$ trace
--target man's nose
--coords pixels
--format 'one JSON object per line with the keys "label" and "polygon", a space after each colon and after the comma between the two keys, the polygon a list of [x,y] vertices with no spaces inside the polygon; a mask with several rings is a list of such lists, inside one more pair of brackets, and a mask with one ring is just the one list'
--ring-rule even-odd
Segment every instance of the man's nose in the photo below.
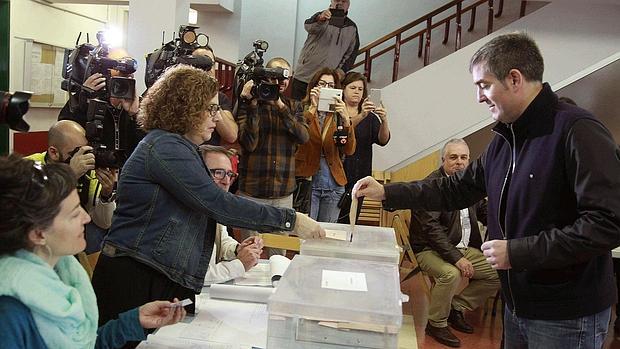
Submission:
{"label": "man's nose", "polygon": [[483,92],[481,88],[477,88],[477,98],[479,103],[482,103],[486,101],[487,100],[486,97]]}

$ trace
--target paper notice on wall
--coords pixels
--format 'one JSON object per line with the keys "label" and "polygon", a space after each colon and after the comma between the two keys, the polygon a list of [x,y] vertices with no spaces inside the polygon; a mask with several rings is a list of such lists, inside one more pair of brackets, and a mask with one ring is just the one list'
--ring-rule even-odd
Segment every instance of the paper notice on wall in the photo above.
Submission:
{"label": "paper notice on wall", "polygon": [[322,270],[322,276],[321,287],[324,288],[340,290],[366,292],[368,291],[365,273],[349,272],[326,270]]}

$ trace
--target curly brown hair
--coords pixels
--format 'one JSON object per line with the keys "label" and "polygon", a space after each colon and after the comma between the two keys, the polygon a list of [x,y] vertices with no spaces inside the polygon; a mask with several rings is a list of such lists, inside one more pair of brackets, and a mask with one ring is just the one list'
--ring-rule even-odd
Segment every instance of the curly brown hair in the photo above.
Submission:
{"label": "curly brown hair", "polygon": [[210,101],[218,91],[218,82],[203,70],[186,65],[179,65],[170,68],[153,84],[142,101],[138,115],[138,122],[145,131],[160,129],[183,135],[189,131],[197,129],[204,121],[204,117],[200,114],[206,110]]}

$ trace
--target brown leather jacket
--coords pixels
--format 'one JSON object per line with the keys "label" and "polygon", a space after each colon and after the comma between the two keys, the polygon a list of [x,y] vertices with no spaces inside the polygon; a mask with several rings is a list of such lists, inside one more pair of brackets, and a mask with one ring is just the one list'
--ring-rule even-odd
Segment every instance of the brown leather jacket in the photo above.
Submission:
{"label": "brown leather jacket", "polygon": [[348,140],[345,146],[339,147],[334,143],[333,135],[336,128],[336,123],[333,113],[328,113],[325,120],[325,125],[328,127],[323,138],[316,112],[310,112],[307,107],[302,111],[309,128],[309,140],[298,148],[295,159],[295,168],[296,176],[301,177],[306,177],[313,176],[319,170],[320,164],[321,150],[324,153],[332,175],[338,184],[344,186],[347,182],[342,159],[346,155],[352,155],[355,151],[356,143],[354,127],[344,127],[348,134]]}

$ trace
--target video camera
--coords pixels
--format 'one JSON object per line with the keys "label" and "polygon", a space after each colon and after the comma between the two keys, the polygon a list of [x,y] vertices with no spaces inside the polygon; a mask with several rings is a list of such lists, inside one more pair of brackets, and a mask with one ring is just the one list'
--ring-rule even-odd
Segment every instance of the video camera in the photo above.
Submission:
{"label": "video camera", "polygon": [[263,40],[255,40],[253,44],[254,50],[247,54],[243,60],[238,63],[235,75],[234,92],[236,96],[240,96],[243,86],[250,80],[254,81],[254,86],[251,93],[254,98],[263,101],[273,101],[279,99],[279,85],[276,83],[270,83],[263,80],[272,78],[280,80],[289,78],[289,70],[282,68],[264,68],[264,62],[263,55],[268,49],[268,42]]}
{"label": "video camera", "polygon": [[[112,76],[112,70],[116,70],[123,75],[129,75],[134,73],[137,68],[137,63],[135,59],[128,57],[122,58],[117,60],[108,58],[109,52],[109,48],[104,36],[104,32],[99,31],[96,36],[98,41],[97,47],[87,42],[78,46],[81,32],[76,42],[76,48],[72,50],[66,50],[65,55],[62,75],[65,80],[61,84],[62,89],[69,92],[72,96],[70,107],[72,112],[76,110],[80,103],[79,96],[80,90],[85,89],[89,94],[89,96],[109,101],[109,97],[129,100],[133,100],[135,95],[135,79],[121,76]],[[100,73],[105,77],[106,81],[105,87],[98,91],[92,91],[83,86],[83,82],[89,77],[96,73]]]}
{"label": "video camera", "polygon": [[[120,149],[120,136],[119,115],[114,113],[106,113],[110,107],[108,103],[99,99],[91,99],[88,105],[87,120],[85,130],[88,143],[93,149],[92,152],[95,156],[95,168],[121,168],[127,158],[126,150]],[[111,118],[105,115],[111,115]]]}
{"label": "video camera", "polygon": [[[71,113],[86,113],[86,120],[85,124],[86,136],[95,156],[96,167],[121,168],[126,158],[125,152],[120,146],[120,135],[131,131],[120,127],[120,120],[122,109],[114,108],[110,103],[110,98],[133,100],[135,96],[135,79],[121,76],[112,76],[112,69],[123,75],[128,75],[136,72],[137,62],[132,58],[113,59],[109,58],[109,48],[102,32],[97,32],[98,46],[87,43],[78,45],[81,34],[77,38],[75,50],[66,50],[63,71],[64,80],[60,86],[71,94],[69,105]],[[96,73],[102,74],[106,79],[105,87],[98,91],[93,91],[82,85],[88,77]]]}
{"label": "video camera", "polygon": [[7,124],[12,130],[23,132],[27,132],[31,126],[23,120],[23,115],[28,111],[29,105],[29,100],[32,95],[30,92],[17,91],[13,93],[2,91],[0,91],[0,124]]}
{"label": "video camera", "polygon": [[196,49],[208,47],[209,37],[203,33],[196,34],[196,30],[200,27],[192,26],[185,26],[181,25],[179,29],[179,36],[171,41],[164,44],[162,39],[162,47],[147,55],[146,60],[146,64],[145,83],[147,88],[151,87],[154,83],[168,67],[178,64],[187,64],[203,70],[208,71],[212,69],[214,62],[210,57],[199,55],[191,55]]}

